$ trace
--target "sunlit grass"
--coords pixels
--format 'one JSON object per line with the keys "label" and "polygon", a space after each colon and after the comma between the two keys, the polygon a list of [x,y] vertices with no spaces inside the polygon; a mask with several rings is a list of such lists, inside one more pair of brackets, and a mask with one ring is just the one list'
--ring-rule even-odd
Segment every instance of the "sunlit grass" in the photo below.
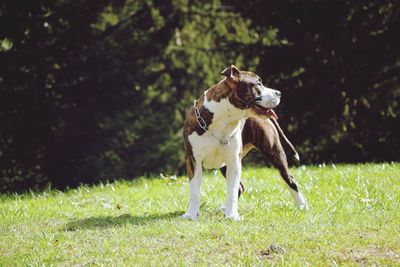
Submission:
{"label": "sunlit grass", "polygon": [[188,180],[184,177],[167,177],[156,179],[139,179],[132,181],[123,181],[91,187],[84,186],[66,192],[50,191],[20,195],[0,195],[0,266],[28,265],[184,265],[188,264],[213,265],[262,265],[274,264],[310,266],[354,264],[379,265],[400,265],[400,164],[386,163],[378,164],[302,167],[291,169],[297,179],[301,190],[308,200],[310,209],[306,211],[296,210],[290,195],[275,169],[263,168],[246,168],[243,173],[246,191],[239,203],[239,212],[244,217],[242,221],[236,222],[225,219],[221,213],[216,212],[217,207],[223,203],[226,189],[225,180],[217,173],[209,172],[203,180],[201,214],[199,221],[193,222],[180,219],[179,215],[185,211],[188,199]]}

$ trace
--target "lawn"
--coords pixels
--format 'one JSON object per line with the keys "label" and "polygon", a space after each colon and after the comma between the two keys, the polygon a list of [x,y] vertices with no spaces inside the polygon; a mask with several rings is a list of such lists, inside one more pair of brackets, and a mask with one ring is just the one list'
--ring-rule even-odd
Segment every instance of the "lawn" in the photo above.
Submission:
{"label": "lawn", "polygon": [[45,192],[20,195],[0,195],[0,266],[49,265],[83,266],[88,265],[215,265],[292,265],[296,266],[373,265],[400,266],[400,163],[377,164],[351,165],[303,166],[291,169],[309,203],[309,209],[305,211],[297,210],[289,193],[276,170],[267,168],[245,168],[242,176],[247,190],[239,202],[239,211],[243,219],[239,221],[226,220],[217,209],[224,200],[226,186],[221,174],[213,172],[206,173],[203,180],[201,213],[199,221],[189,221],[178,218],[186,210],[189,194],[188,180],[184,177],[161,176],[89,186],[84,186],[63,192],[49,189]]}

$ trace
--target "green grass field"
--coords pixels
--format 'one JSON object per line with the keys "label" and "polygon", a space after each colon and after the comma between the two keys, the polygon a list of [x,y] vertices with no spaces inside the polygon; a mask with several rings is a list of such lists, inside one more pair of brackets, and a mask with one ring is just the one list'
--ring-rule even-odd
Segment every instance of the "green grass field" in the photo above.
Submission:
{"label": "green grass field", "polygon": [[361,265],[400,266],[400,163],[395,163],[378,164],[301,167],[292,169],[301,189],[309,204],[308,211],[297,211],[290,195],[276,170],[265,168],[245,168],[242,175],[247,190],[239,202],[239,211],[243,218],[240,222],[225,219],[222,213],[216,212],[217,207],[224,202],[226,185],[221,175],[214,172],[207,173],[203,180],[201,213],[200,220],[193,222],[178,218],[186,209],[189,195],[187,178],[183,177],[143,178],[132,181],[123,181],[90,187],[85,186],[64,192],[54,191],[21,195],[0,195],[0,266],[38,265],[42,266],[131,265],[280,265],[309,266]]}

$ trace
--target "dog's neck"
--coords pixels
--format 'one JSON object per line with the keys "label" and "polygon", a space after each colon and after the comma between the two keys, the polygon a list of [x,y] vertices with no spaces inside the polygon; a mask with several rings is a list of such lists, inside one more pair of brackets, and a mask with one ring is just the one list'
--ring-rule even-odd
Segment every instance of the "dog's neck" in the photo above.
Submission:
{"label": "dog's neck", "polygon": [[228,97],[224,98],[217,102],[213,100],[208,101],[206,95],[206,91],[205,94],[203,106],[213,113],[213,118],[212,122],[208,127],[211,132],[221,138],[225,138],[235,133],[240,124],[240,122],[247,118],[246,112],[237,108],[231,104]]}

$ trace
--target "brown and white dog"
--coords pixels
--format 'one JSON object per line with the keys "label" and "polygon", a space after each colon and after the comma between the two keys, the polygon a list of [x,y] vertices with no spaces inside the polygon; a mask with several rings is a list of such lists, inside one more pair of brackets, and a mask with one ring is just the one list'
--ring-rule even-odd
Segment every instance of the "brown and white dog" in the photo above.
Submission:
{"label": "brown and white dog", "polygon": [[298,154],[283,133],[276,120],[277,116],[273,110],[280,102],[281,93],[279,91],[264,87],[259,76],[251,72],[243,71],[232,65],[220,73],[225,76],[223,80],[209,88],[194,104],[186,118],[184,126],[184,142],[186,153],[186,165],[190,183],[190,198],[188,210],[181,218],[197,219],[199,215],[200,201],[200,191],[203,167],[207,169],[221,169],[227,180],[227,198],[223,209],[226,217],[236,220],[239,219],[238,208],[238,198],[245,189],[240,180],[241,176],[241,159],[253,148],[260,150],[272,163],[279,170],[282,177],[287,184],[298,208],[307,208],[306,200],[298,190],[294,178],[289,172],[286,155],[280,141],[280,136],[292,149],[298,159]]}

